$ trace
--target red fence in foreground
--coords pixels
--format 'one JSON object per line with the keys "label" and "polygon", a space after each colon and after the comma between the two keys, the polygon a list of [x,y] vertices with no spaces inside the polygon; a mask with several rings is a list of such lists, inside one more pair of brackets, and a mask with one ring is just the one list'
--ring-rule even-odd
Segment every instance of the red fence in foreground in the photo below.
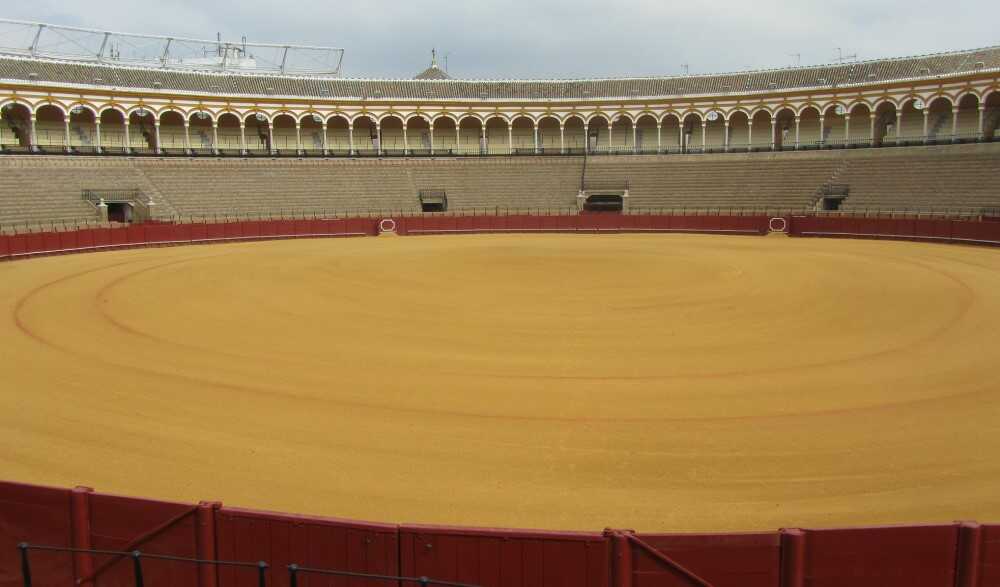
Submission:
{"label": "red fence in foreground", "polygon": [[[0,482],[0,587],[17,587],[21,582],[17,543],[127,551],[203,559],[270,563],[267,585],[288,586],[287,564],[375,574],[417,576],[495,587],[981,587],[1000,585],[1000,525],[982,525],[971,522],[939,525],[834,529],[787,529],[770,532],[719,534],[642,534],[613,530],[596,533],[532,531],[379,524],[231,508],[210,501],[194,505],[101,494],[85,488],[69,490]],[[109,556],[33,551],[31,557],[35,586],[131,587],[131,560]],[[256,569],[187,565],[172,561],[147,559],[144,565],[146,586],[232,587],[257,585]],[[387,583],[313,576],[299,579],[302,586],[341,585],[376,587]]]}

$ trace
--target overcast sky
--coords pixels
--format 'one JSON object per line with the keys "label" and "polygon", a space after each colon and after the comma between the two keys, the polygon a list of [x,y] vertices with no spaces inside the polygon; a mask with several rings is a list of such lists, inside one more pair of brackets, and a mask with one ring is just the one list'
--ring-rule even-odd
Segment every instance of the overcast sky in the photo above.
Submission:
{"label": "overcast sky", "polygon": [[464,78],[544,78],[679,74],[686,62],[692,74],[795,65],[799,52],[802,65],[829,63],[837,57],[837,47],[862,59],[930,53],[1000,44],[1000,0],[957,0],[929,3],[899,0],[716,0],[711,3],[665,0],[428,0],[243,0],[239,2],[204,0],[42,0],[22,1],[8,0],[0,17],[144,33],[214,39],[216,31],[232,41],[246,34],[251,41],[330,45],[346,49],[343,74],[349,77],[411,77],[429,64],[431,47],[449,55],[450,74]]}

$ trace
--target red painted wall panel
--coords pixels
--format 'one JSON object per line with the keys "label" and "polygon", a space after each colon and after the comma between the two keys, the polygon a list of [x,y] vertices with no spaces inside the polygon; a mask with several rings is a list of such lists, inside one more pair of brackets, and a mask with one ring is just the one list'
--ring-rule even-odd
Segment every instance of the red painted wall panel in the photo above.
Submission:
{"label": "red painted wall panel", "polygon": [[983,525],[983,534],[980,553],[980,558],[979,581],[981,586],[987,586],[1000,585],[1000,525]]}
{"label": "red painted wall panel", "polygon": [[0,235],[0,258],[7,258],[10,254],[10,242],[9,244],[10,237],[7,235]]}
{"label": "red painted wall panel", "polygon": [[78,248],[78,243],[79,231],[67,231],[65,232],[58,233],[59,244],[58,248],[62,250],[73,250]]}
{"label": "red painted wall panel", "polygon": [[[145,553],[195,558],[197,554],[195,517],[192,505],[141,499],[94,493],[90,497],[92,548],[114,550],[139,550]],[[197,585],[197,566],[189,563],[143,560],[143,569],[147,585]],[[95,570],[108,560],[116,561],[98,574],[99,587],[127,587],[133,585],[132,565],[129,559],[98,556],[95,560]],[[136,539],[148,535],[147,539],[137,544]],[[170,521],[176,521],[168,527],[162,527]],[[158,533],[152,535],[148,533],[159,529]]]}
{"label": "red painted wall panel", "polygon": [[231,239],[241,238],[244,236],[243,231],[243,222],[230,222],[223,224],[225,237]]}
{"label": "red painted wall panel", "polygon": [[46,232],[42,233],[43,241],[43,246],[45,251],[57,251],[61,249],[61,245],[60,234],[55,232]]}
{"label": "red painted wall panel", "polygon": [[400,526],[400,571],[406,576],[427,576],[442,580],[468,582],[486,587],[527,587],[531,586],[562,587],[608,587],[610,578],[609,569],[610,553],[608,541],[601,535],[416,526]]}
{"label": "red painted wall panel", "polygon": [[[780,535],[776,532],[765,533],[680,535],[646,534],[637,536],[644,542],[716,587],[780,587]],[[688,587],[691,582],[641,549],[633,546],[633,579],[635,586],[656,585],[663,587]]]}
{"label": "red painted wall panel", "polygon": [[[246,561],[265,560],[272,566],[270,586],[288,586],[287,565],[294,563],[301,566],[366,573],[394,575],[398,570],[398,543],[396,525],[371,524],[326,518],[316,518],[230,508],[222,508],[216,514],[218,554],[221,559]],[[248,584],[246,578],[253,573],[235,569],[219,570],[220,587],[235,587]],[[314,575],[302,575],[310,578],[299,584],[311,586],[329,584],[334,581]],[[344,579],[339,579],[336,584],[341,585],[348,584]]]}
{"label": "red painted wall panel", "polygon": [[925,526],[817,530],[805,530],[806,558],[804,568],[807,587],[842,587],[846,585],[853,587],[951,587],[955,584],[957,525]]}
{"label": "red painted wall panel", "polygon": [[[20,587],[21,581],[19,552],[16,547],[20,542],[69,547],[72,540],[72,533],[69,490],[0,482],[0,587]],[[74,580],[72,555],[63,553],[30,552],[35,585],[72,585]]]}

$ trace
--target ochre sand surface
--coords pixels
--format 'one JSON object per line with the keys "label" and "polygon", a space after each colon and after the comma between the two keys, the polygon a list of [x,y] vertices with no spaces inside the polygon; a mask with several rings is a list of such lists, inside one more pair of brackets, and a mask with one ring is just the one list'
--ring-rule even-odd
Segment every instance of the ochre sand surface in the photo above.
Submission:
{"label": "ochre sand surface", "polygon": [[218,499],[234,505],[382,521],[598,530],[607,526],[666,531],[731,530],[1000,518],[1000,250],[929,244],[772,238],[646,235],[495,235],[310,240],[151,249],[44,258],[0,264],[0,478],[179,500]]}

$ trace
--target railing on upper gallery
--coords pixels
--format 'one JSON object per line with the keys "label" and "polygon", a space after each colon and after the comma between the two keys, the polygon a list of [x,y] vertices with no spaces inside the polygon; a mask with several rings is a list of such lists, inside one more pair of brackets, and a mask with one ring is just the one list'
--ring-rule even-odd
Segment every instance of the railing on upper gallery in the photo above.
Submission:
{"label": "railing on upper gallery", "polygon": [[685,146],[669,145],[658,147],[654,145],[585,147],[579,144],[572,144],[562,147],[549,144],[536,148],[530,145],[437,147],[432,150],[426,145],[405,147],[400,143],[383,144],[380,149],[370,145],[358,146],[352,150],[340,144],[324,149],[315,145],[304,145],[301,149],[293,142],[280,142],[271,148],[256,146],[245,149],[233,144],[221,144],[217,147],[206,146],[188,147],[177,145],[167,145],[158,150],[147,146],[134,145],[127,149],[123,144],[104,145],[98,150],[94,145],[72,145],[67,147],[59,140],[41,140],[34,148],[9,141],[14,137],[0,136],[0,154],[137,156],[186,157],[265,157],[312,158],[487,157],[536,156],[584,156],[704,154],[879,148],[993,142],[993,137],[982,137],[975,132],[967,133],[896,137],[892,135],[875,140],[856,138],[848,140],[827,140],[775,143],[770,142],[732,143],[728,146],[691,144]]}

